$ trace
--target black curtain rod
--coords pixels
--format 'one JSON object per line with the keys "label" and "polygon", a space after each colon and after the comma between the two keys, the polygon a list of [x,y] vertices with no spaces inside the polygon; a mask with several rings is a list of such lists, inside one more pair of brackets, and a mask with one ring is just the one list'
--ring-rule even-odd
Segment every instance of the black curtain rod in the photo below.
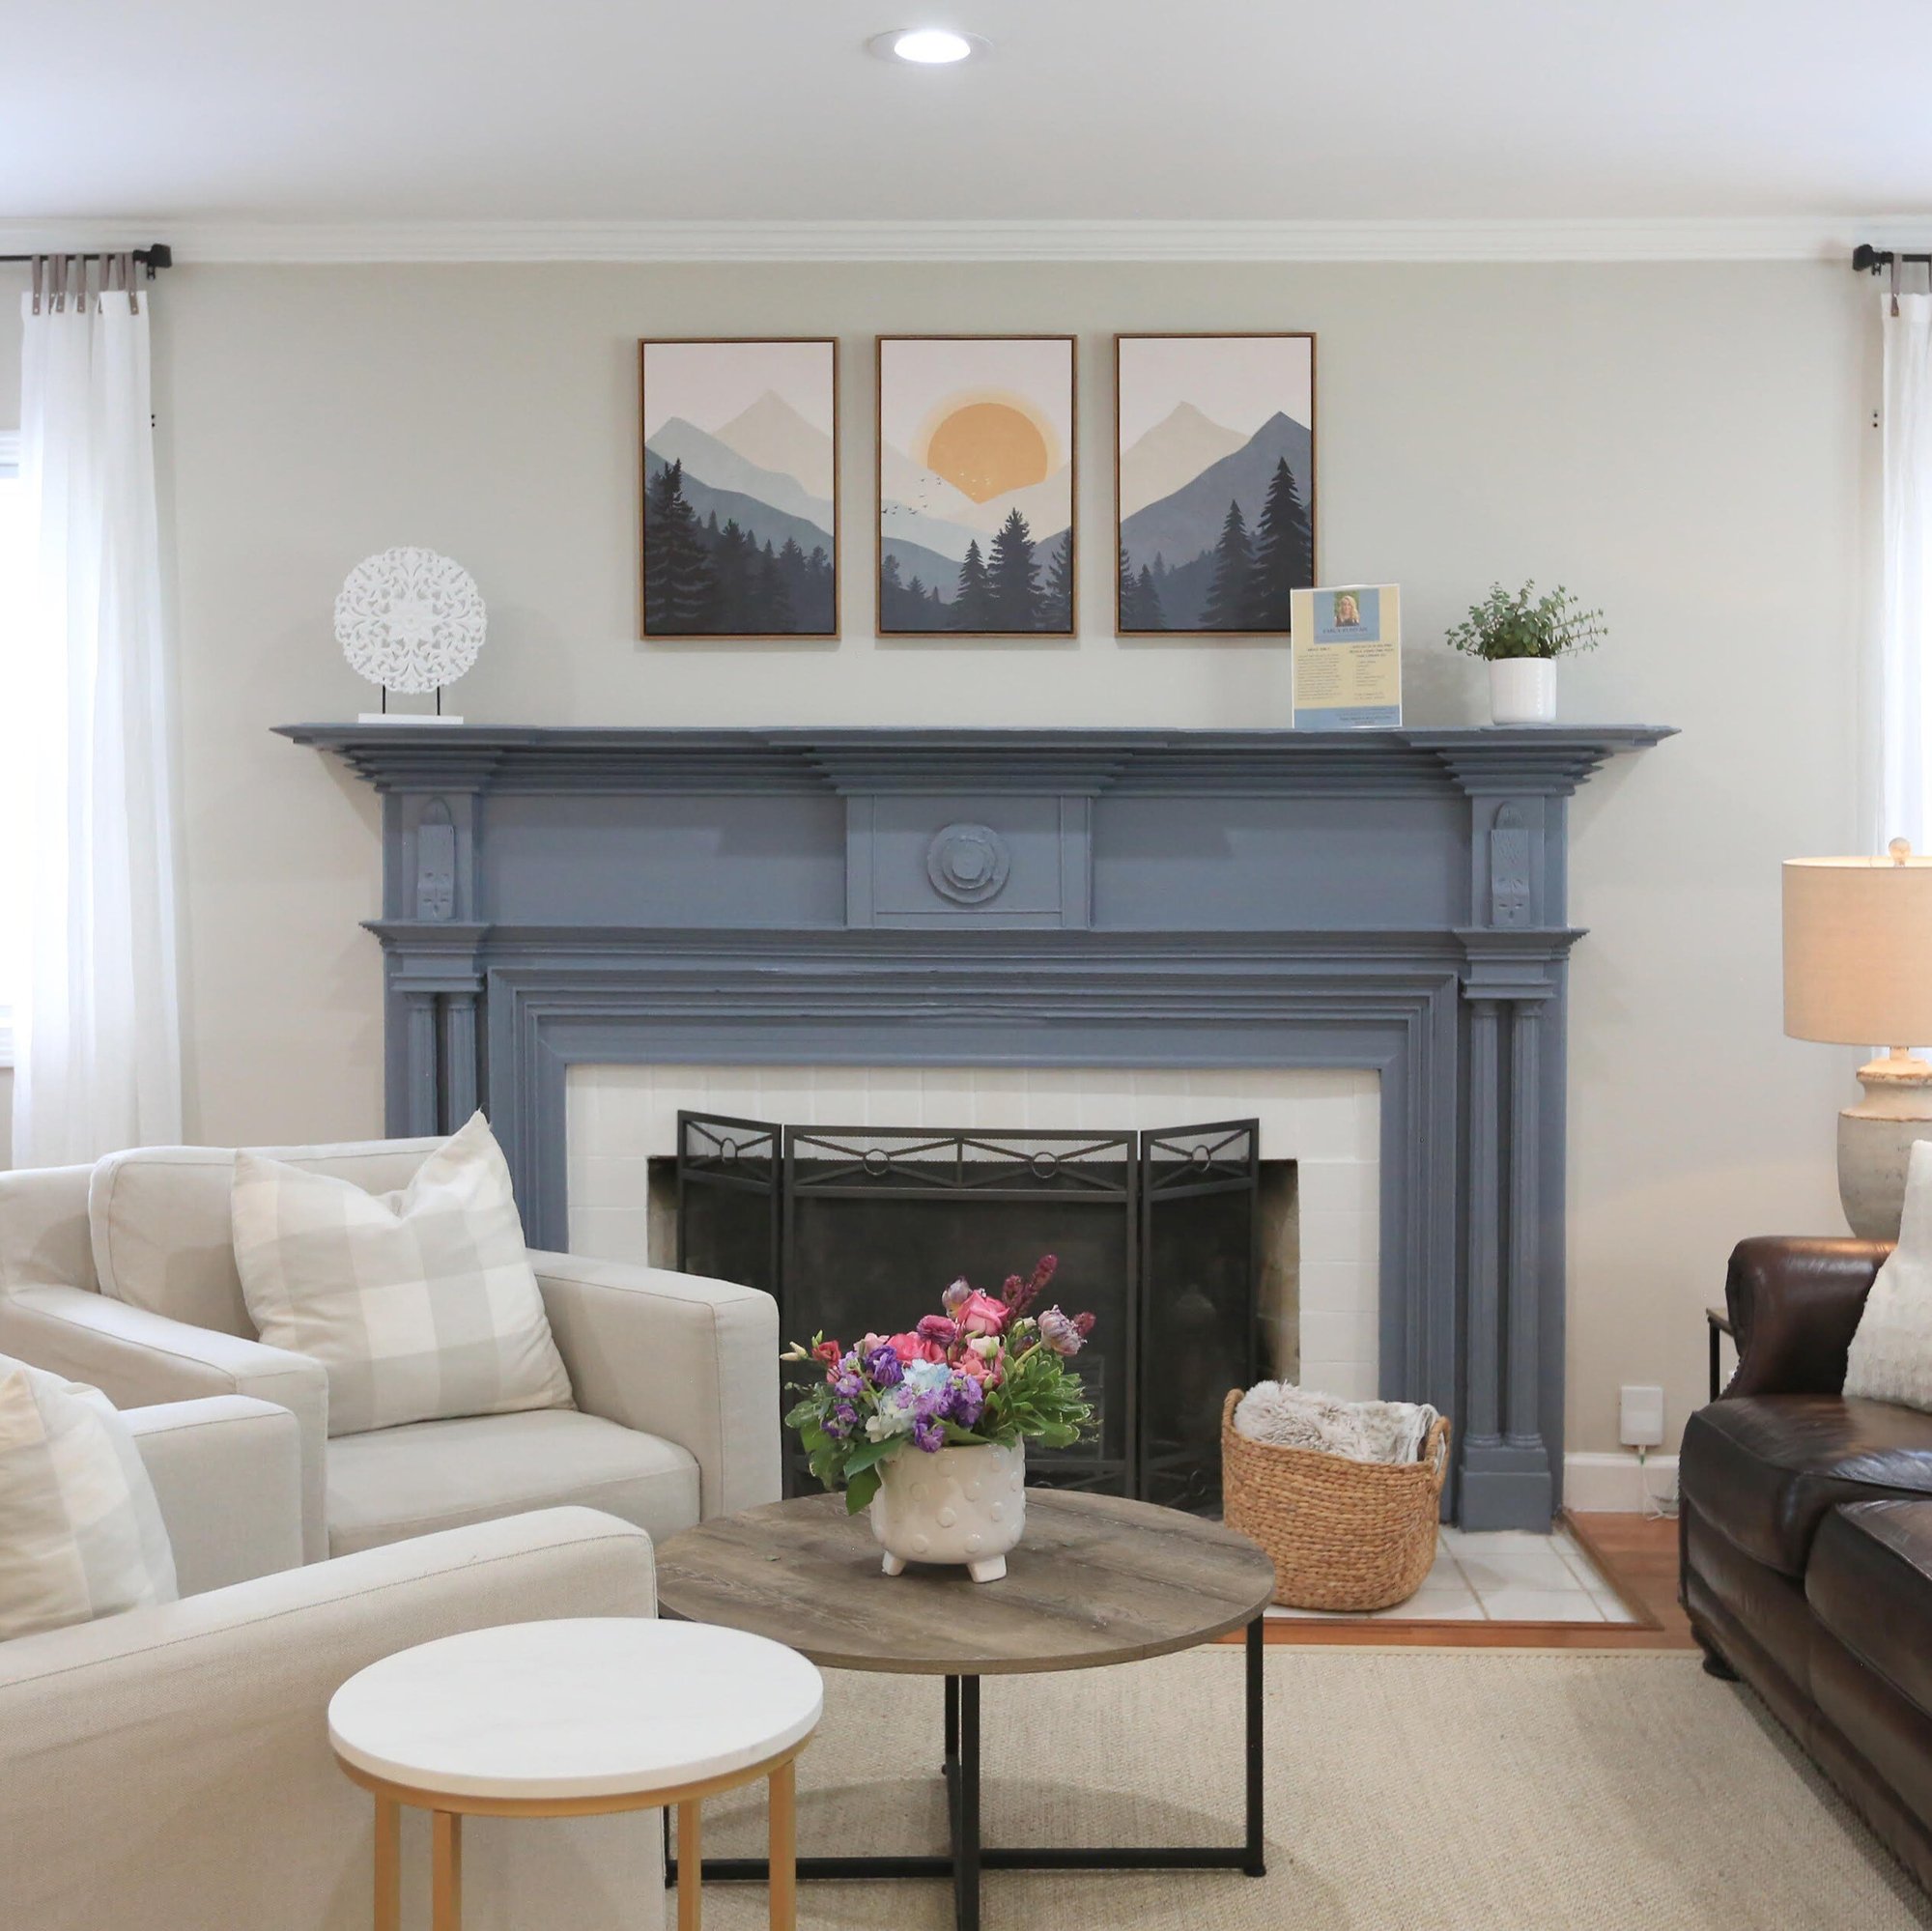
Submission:
{"label": "black curtain rod", "polygon": [[173,267],[171,245],[155,244],[149,247],[130,251],[118,249],[45,249],[27,253],[0,255],[0,264],[26,264],[38,259],[49,259],[57,255],[66,258],[104,259],[130,253],[132,261],[147,270],[148,279],[153,280],[156,270]]}
{"label": "black curtain rod", "polygon": [[1855,271],[1877,273],[1897,264],[1901,265],[1918,264],[1932,266],[1932,253],[1899,253],[1876,248],[1872,243],[1858,244],[1853,253],[1852,264]]}

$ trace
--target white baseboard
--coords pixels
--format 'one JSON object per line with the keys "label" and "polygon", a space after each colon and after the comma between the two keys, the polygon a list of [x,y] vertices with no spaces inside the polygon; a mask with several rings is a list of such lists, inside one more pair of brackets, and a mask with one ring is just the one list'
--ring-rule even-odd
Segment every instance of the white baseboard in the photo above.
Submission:
{"label": "white baseboard", "polygon": [[1564,1503],[1567,1508],[1577,1513],[1640,1513],[1645,1507],[1644,1484],[1647,1479],[1652,1503],[1675,1495],[1678,1464],[1676,1455],[1652,1454],[1641,1471],[1634,1451],[1611,1452],[1572,1452],[1565,1455]]}

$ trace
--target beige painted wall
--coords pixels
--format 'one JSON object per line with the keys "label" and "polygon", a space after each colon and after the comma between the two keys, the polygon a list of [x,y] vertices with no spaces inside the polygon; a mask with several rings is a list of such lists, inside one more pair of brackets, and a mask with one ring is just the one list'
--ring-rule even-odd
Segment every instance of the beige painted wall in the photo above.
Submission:
{"label": "beige painted wall", "polygon": [[[1854,665],[1871,381],[1861,287],[1840,266],[994,267],[180,269],[161,284],[157,407],[177,534],[189,1130],[215,1141],[367,1134],[381,1126],[377,948],[356,926],[378,904],[374,800],[336,768],[268,734],[275,722],[350,715],[368,699],[330,643],[330,600],[352,562],[392,542],[427,543],[466,561],[490,599],[491,642],[457,702],[476,722],[1250,724],[1286,716],[1287,666],[1278,647],[1120,644],[1109,636],[1111,329],[1310,327],[1320,331],[1321,562],[1329,580],[1398,579],[1406,588],[1410,718],[1435,723],[1481,716],[1479,670],[1436,647],[1442,628],[1494,577],[1565,582],[1608,611],[1612,644],[1563,672],[1566,717],[1672,722],[1684,736],[1596,780],[1576,807],[1575,916],[1594,930],[1576,954],[1572,1094],[1572,1447],[1612,1447],[1618,1383],[1662,1380],[1674,1427],[1702,1395],[1702,1304],[1719,1294],[1725,1252],[1746,1232],[1837,1229],[1831,1120],[1849,1084],[1848,1057],[1779,1036],[1776,861],[1846,845],[1856,826]],[[1081,328],[1082,639],[1077,646],[881,644],[870,636],[870,333]],[[635,639],[635,340],[640,333],[843,334],[845,631],[840,647],[641,647]]]}

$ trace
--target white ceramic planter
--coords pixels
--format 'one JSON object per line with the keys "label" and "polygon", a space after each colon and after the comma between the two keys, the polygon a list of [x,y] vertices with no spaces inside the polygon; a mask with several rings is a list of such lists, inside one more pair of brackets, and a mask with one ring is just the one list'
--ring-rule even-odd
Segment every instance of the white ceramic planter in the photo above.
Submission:
{"label": "white ceramic planter", "polygon": [[901,1448],[882,1468],[881,1486],[869,1507],[873,1535],[884,1549],[883,1566],[887,1576],[900,1575],[908,1562],[965,1566],[974,1582],[993,1581],[1006,1575],[1005,1555],[1021,1538],[1025,1524],[1024,1442],[1010,1447],[995,1444],[944,1448],[928,1455],[914,1447]]}
{"label": "white ceramic planter", "polygon": [[1556,710],[1556,663],[1554,659],[1518,658],[1490,661],[1492,721],[1498,725],[1553,723]]}

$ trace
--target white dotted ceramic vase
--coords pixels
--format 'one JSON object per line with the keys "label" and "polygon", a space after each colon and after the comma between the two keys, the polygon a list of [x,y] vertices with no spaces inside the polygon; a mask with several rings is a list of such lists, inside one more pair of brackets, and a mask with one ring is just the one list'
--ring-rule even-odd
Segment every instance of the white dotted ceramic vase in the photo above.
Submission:
{"label": "white dotted ceramic vase", "polygon": [[1006,1575],[1006,1553],[1020,1541],[1025,1524],[1024,1442],[1010,1446],[992,1444],[945,1448],[929,1454],[908,1445],[883,1464],[881,1486],[870,1505],[870,1526],[883,1550],[885,1574],[895,1576],[910,1563],[965,1566],[974,1581],[989,1582]]}

